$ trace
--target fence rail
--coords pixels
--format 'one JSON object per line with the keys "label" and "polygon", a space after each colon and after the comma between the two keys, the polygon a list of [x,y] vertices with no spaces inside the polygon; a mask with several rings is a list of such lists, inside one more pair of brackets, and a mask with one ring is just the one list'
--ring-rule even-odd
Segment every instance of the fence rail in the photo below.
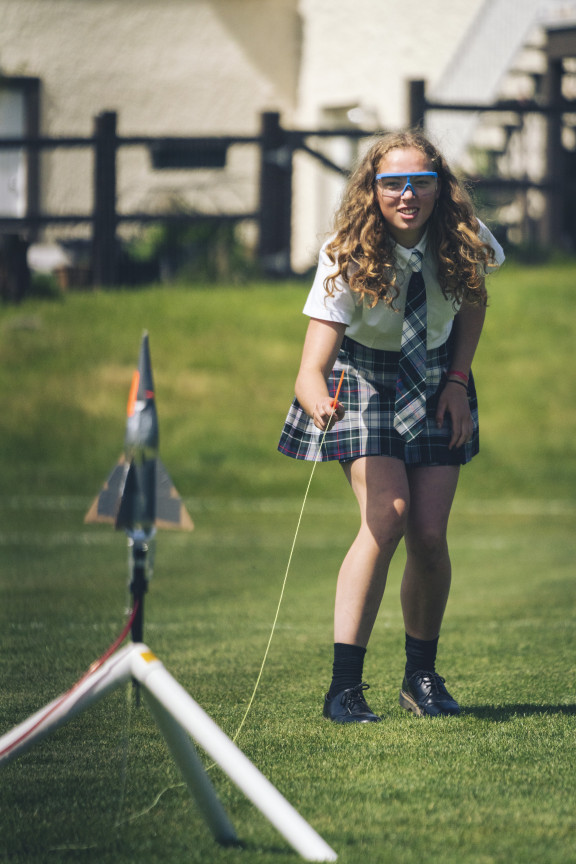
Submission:
{"label": "fence rail", "polygon": [[[92,225],[92,279],[94,284],[115,285],[118,271],[118,226],[123,223],[182,222],[194,223],[212,221],[235,223],[248,220],[257,222],[259,239],[258,256],[262,271],[269,276],[285,277],[291,274],[293,154],[300,150],[332,172],[346,176],[349,167],[338,165],[314,145],[314,141],[340,137],[359,139],[371,136],[372,131],[354,128],[293,130],[283,129],[277,112],[266,112],[261,115],[261,127],[259,135],[187,136],[117,135],[117,113],[103,112],[94,118],[94,135],[49,137],[38,134],[20,138],[0,138],[0,151],[25,150],[31,164],[37,165],[38,152],[60,149],[89,148],[94,153],[93,204],[89,213],[46,213],[35,205],[22,217],[0,216],[0,234],[33,234],[46,225],[87,224]],[[237,145],[258,147],[260,160],[258,203],[256,210],[221,213],[119,212],[117,206],[117,153],[123,147],[147,147],[155,169],[224,168],[228,149]],[[564,175],[560,140],[563,115],[576,113],[576,101],[563,99],[556,75],[556,89],[550,90],[546,104],[534,101],[505,100],[490,105],[438,103],[427,99],[424,81],[408,81],[408,113],[411,127],[423,125],[429,111],[534,113],[545,115],[549,126],[546,176],[539,184],[525,178],[480,177],[471,178],[478,188],[540,189],[548,200],[548,214],[544,238],[550,242],[559,235],[558,221],[570,184]],[[40,181],[35,167],[28,181],[39,185]],[[37,201],[40,197],[37,189],[29,199]]]}
{"label": "fence rail", "polygon": [[[0,138],[0,151],[19,149],[31,154],[58,149],[92,149],[94,156],[93,203],[91,213],[28,212],[24,217],[0,216],[0,233],[36,232],[46,225],[92,224],[92,276],[94,284],[112,285],[116,282],[118,254],[117,229],[121,223],[193,223],[205,222],[236,223],[249,220],[257,222],[259,238],[258,256],[263,272],[270,276],[288,276],[291,272],[292,168],[294,151],[301,150],[330,170],[345,175],[348,171],[309,144],[309,140],[338,137],[361,138],[372,134],[361,129],[285,130],[276,111],[261,114],[261,131],[259,135],[187,136],[152,136],[138,135],[122,136],[117,134],[117,116],[115,112],[103,112],[94,118],[94,134],[90,136],[36,136]],[[224,168],[229,147],[238,145],[256,146],[260,151],[259,205],[256,210],[221,213],[119,212],[117,208],[117,152],[122,147],[147,147],[150,153],[153,169],[173,169]]]}

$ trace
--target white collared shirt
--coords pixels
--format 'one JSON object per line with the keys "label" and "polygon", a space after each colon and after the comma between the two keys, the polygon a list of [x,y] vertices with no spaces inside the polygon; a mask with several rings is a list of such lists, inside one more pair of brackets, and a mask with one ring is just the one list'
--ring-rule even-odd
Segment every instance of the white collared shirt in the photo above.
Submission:
{"label": "white collared shirt", "polygon": [[[407,288],[411,273],[408,262],[413,250],[396,245],[394,253],[399,294],[391,307],[380,300],[372,309],[360,300],[359,295],[351,291],[347,282],[340,276],[336,279],[334,295],[329,298],[324,288],[324,279],[335,271],[335,265],[331,263],[326,253],[327,240],[320,252],[317,272],[303,311],[309,317],[347,324],[346,336],[368,347],[398,352],[400,348]],[[458,310],[453,301],[445,298],[438,283],[436,261],[427,246],[427,232],[415,248],[423,253],[422,272],[426,287],[427,303],[427,349],[437,348],[447,340],[452,328],[453,319]],[[484,224],[480,222],[479,237],[493,248],[495,253],[495,263],[499,268],[505,257],[502,248]]]}

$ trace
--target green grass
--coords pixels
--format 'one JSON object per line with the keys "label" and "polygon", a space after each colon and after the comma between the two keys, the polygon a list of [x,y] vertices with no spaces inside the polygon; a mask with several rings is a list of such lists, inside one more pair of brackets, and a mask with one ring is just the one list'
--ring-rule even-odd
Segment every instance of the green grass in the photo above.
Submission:
{"label": "green grass", "polygon": [[[237,744],[339,854],[341,864],[436,862],[467,864],[556,864],[574,861],[576,779],[573,769],[576,740],[575,420],[572,359],[576,328],[575,265],[544,268],[507,267],[492,283],[491,306],[475,369],[482,410],[482,453],[464,470],[450,530],[455,580],[441,643],[440,668],[465,711],[461,717],[420,722],[396,705],[403,664],[403,631],[398,595],[403,561],[398,553],[367,658],[370,703],[385,722],[370,728],[335,728],[318,716],[331,665],[334,576],[357,527],[354,505],[338,466],[317,466],[299,535],[276,631],[255,702]],[[122,449],[126,398],[143,328],[149,329],[161,430],[161,454],[197,525],[193,535],[160,533],[145,615],[145,639],[171,672],[230,736],[238,729],[261,666],[310,470],[275,453],[279,430],[290,399],[306,320],[299,314],[307,287],[294,284],[233,289],[172,289],[69,295],[60,302],[30,301],[20,308],[0,308],[0,386],[5,407],[0,416],[0,735],[72,685],[120,632],[128,599],[126,540],[104,526],[83,526],[83,515]],[[218,768],[209,773],[245,845],[243,850],[221,849],[213,841],[146,710],[121,689],[10,764],[0,768],[0,861],[25,862],[261,862],[299,858]]]}

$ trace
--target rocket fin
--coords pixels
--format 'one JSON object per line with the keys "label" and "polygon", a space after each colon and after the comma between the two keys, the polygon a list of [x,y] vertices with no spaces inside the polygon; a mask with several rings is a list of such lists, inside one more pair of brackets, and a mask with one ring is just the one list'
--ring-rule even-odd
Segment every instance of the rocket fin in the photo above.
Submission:
{"label": "rocket fin", "polygon": [[125,482],[127,468],[124,456],[122,456],[117,464],[112,471],[99,494],[94,500],[84,519],[84,523],[106,523],[115,524]]}
{"label": "rocket fin", "polygon": [[194,524],[161,460],[157,458],[156,467],[156,526],[159,528],[190,531],[194,530]]}
{"label": "rocket fin", "polygon": [[[156,527],[165,529],[190,531],[194,529],[194,524],[170,478],[167,471],[159,458],[156,462]],[[93,502],[84,519],[84,523],[106,523],[116,525],[121,516],[120,511],[122,499],[126,484],[129,470],[123,455],[109,476],[100,493]]]}

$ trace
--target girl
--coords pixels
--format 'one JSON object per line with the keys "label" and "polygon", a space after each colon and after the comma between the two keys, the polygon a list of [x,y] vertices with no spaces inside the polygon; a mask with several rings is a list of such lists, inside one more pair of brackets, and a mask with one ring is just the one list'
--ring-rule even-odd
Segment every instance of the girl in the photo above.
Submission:
{"label": "girl", "polygon": [[[335,599],[333,679],[324,701],[324,716],[337,723],[379,721],[364,699],[363,659],[384,592],[390,561],[402,537],[408,555],[400,590],[406,637],[406,665],[399,704],[417,715],[458,714],[460,710],[435,668],[438,639],[452,579],[447,542],[447,525],[460,470],[478,451],[478,410],[471,366],[484,323],[486,303],[485,276],[505,260],[500,245],[474,214],[469,197],[433,144],[420,131],[377,136],[351,177],[335,220],[335,233],[321,249],[317,273],[303,312],[310,317],[292,405],[279,444],[280,451],[296,459],[339,461],[357,499],[361,518],[360,529],[340,569]],[[343,369],[342,402],[332,401]]]}

